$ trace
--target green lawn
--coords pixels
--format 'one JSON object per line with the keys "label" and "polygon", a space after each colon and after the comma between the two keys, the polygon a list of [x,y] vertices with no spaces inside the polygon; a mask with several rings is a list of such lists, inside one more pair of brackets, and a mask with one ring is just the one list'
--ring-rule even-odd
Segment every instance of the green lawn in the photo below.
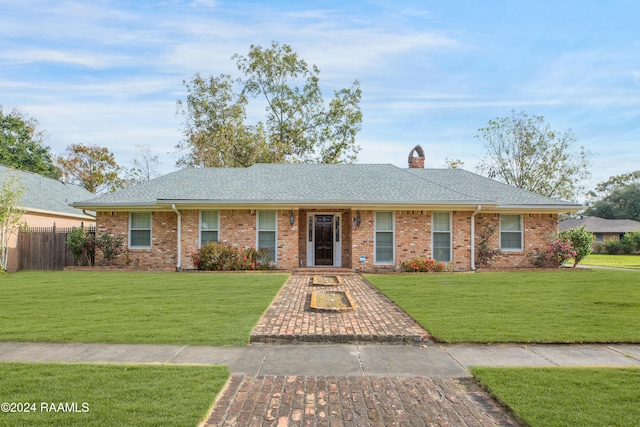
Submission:
{"label": "green lawn", "polygon": [[289,275],[272,273],[221,274],[114,272],[25,272],[0,275],[0,340],[9,341],[128,343],[190,344],[195,345],[246,345],[252,329],[284,283]]}
{"label": "green lawn", "polygon": [[632,271],[590,270],[563,269],[556,271],[458,273],[422,274],[418,273],[375,275],[366,275],[366,278],[422,325],[437,339],[446,342],[528,342],[551,343],[612,342],[640,342],[640,273]]}
{"label": "green lawn", "polygon": [[634,368],[619,369],[615,368],[472,368],[472,373],[502,402],[511,408],[527,425],[533,427],[588,426],[632,427],[640,424],[640,369]]}
{"label": "green lawn", "polygon": [[[196,426],[206,417],[216,397],[229,377],[228,368],[219,366],[100,365],[0,363],[0,376],[2,383],[0,390],[0,402],[21,404],[12,408],[23,412],[7,412],[5,403],[0,414],[0,426]],[[30,412],[24,412],[25,403]]]}
{"label": "green lawn", "polygon": [[612,267],[636,269],[640,269],[640,255],[620,255],[598,254],[592,254],[580,262],[580,265],[588,265]]}

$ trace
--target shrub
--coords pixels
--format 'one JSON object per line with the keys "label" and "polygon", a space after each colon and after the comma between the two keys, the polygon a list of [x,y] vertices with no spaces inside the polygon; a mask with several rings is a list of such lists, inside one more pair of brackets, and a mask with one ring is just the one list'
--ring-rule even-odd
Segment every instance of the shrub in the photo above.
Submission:
{"label": "shrub", "polygon": [[83,228],[74,228],[67,236],[67,245],[78,265],[91,265],[95,252],[95,237],[93,233],[86,233]]}
{"label": "shrub", "polygon": [[439,262],[434,259],[424,258],[415,258],[405,261],[401,262],[401,267],[402,271],[411,272],[442,272],[446,270],[446,266],[443,262]]}
{"label": "shrub", "polygon": [[606,240],[602,245],[605,252],[609,254],[619,254],[622,250],[622,243],[616,240]]}
{"label": "shrub", "polygon": [[271,264],[269,257],[264,253],[253,248],[249,248],[241,250],[236,247],[217,242],[211,242],[201,247],[199,251],[195,252],[192,256],[193,263],[195,268],[201,270],[225,271],[242,270],[260,270],[270,268]]}
{"label": "shrub", "polygon": [[640,251],[640,232],[637,231],[632,233],[625,233],[621,240],[622,250],[624,253],[629,254]]}
{"label": "shrub", "polygon": [[558,237],[548,242],[547,247],[544,251],[540,251],[534,252],[531,256],[533,265],[542,268],[556,268],[561,266],[564,262],[577,256],[577,253],[567,236],[558,236]]}
{"label": "shrub", "polygon": [[574,228],[560,232],[559,237],[561,239],[570,241],[576,253],[574,260],[574,269],[578,264],[578,263],[589,255],[592,251],[592,246],[595,236],[583,226],[579,228]]}
{"label": "shrub", "polygon": [[490,238],[495,232],[495,226],[492,225],[487,229],[486,233],[481,233],[480,238],[476,246],[476,264],[480,266],[490,267],[493,259],[499,256],[499,250],[490,248],[488,243]]}
{"label": "shrub", "polygon": [[113,236],[107,233],[105,233],[95,239],[95,246],[102,251],[104,261],[108,264],[112,263],[113,258],[119,255],[123,252],[124,238],[120,236]]}

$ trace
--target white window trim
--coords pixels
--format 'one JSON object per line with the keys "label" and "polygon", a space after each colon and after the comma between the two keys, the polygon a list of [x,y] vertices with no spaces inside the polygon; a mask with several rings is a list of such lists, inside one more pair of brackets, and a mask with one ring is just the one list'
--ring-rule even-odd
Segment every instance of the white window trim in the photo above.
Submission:
{"label": "white window trim", "polygon": [[[223,241],[221,240],[220,225],[220,211],[218,210],[201,210],[199,213],[199,230],[198,235],[199,233],[199,239],[198,246],[201,247],[202,245],[202,232],[205,231],[217,231],[218,235],[218,242]],[[216,229],[211,229],[203,230],[202,227],[202,213],[206,211],[207,212],[217,212],[217,220]]]}
{"label": "white window trim", "polygon": [[[274,231],[275,233],[275,244],[272,264],[275,265],[277,264],[278,256],[278,228],[279,210],[263,210],[270,212],[275,212],[275,227]],[[259,217],[262,211],[257,209],[256,214],[256,237],[255,241],[256,243],[255,247],[257,251],[261,248],[258,247],[259,243],[259,232],[260,234],[259,223],[260,225]],[[264,230],[267,231],[273,231],[271,230]]]}
{"label": "white window trim", "polygon": [[[129,212],[128,231],[128,249],[152,249],[153,233],[153,212]],[[148,230],[146,229],[132,229],[132,214],[149,214],[150,218],[149,237],[149,246],[132,246],[132,230]]]}
{"label": "white window trim", "polygon": [[[396,257],[396,224],[395,211],[374,211],[374,244],[373,249],[374,265],[394,265]],[[378,234],[377,225],[377,213],[382,213],[384,212],[390,212],[392,215],[392,230],[390,231],[392,234],[392,259],[390,262],[386,261],[380,262],[377,259],[377,232]],[[389,232],[388,230],[383,232]]]}
{"label": "white window trim", "polygon": [[439,231],[435,230],[433,216],[434,213],[448,213],[449,221],[449,231],[448,229],[449,237],[449,261],[446,262],[453,262],[453,215],[451,211],[432,211],[431,232],[431,250],[432,258],[435,259],[434,244],[434,233],[446,233],[443,231]]}
{"label": "white window trim", "polygon": [[[524,252],[524,216],[521,214],[501,214],[499,219],[500,223],[500,237],[499,241],[500,245],[500,252]],[[520,222],[520,248],[502,248],[502,215],[519,216]],[[507,232],[515,233],[515,231],[508,230]]]}

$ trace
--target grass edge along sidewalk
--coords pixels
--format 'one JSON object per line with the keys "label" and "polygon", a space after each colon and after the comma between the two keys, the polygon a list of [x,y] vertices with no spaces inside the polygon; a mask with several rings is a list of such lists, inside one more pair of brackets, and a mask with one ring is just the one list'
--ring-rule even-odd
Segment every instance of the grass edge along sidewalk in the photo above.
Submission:
{"label": "grass edge along sidewalk", "polygon": [[551,271],[503,272],[486,272],[471,274],[442,273],[434,274],[413,273],[364,276],[426,329],[434,339],[444,342],[461,343],[492,343],[503,342],[528,343],[640,343],[640,275],[634,271],[588,270],[559,269]]}
{"label": "grass edge along sidewalk", "polygon": [[217,274],[197,274],[130,272],[94,272],[66,271],[62,272],[20,272],[0,276],[0,340],[7,341],[111,343],[142,344],[178,344],[224,346],[242,346],[247,344],[252,329],[288,278],[288,274],[269,273]]}
{"label": "grass edge along sidewalk", "polygon": [[0,377],[2,381],[0,400],[2,407],[0,414],[0,426],[30,425],[47,426],[117,426],[178,426],[197,425],[207,417],[215,400],[230,376],[228,368],[220,366],[133,365],[10,363],[0,363]]}
{"label": "grass edge along sidewalk", "polygon": [[625,427],[640,426],[640,368],[558,368],[481,368],[477,367],[470,370],[478,382],[496,398],[510,409],[523,424],[534,427],[587,426],[605,426]]}

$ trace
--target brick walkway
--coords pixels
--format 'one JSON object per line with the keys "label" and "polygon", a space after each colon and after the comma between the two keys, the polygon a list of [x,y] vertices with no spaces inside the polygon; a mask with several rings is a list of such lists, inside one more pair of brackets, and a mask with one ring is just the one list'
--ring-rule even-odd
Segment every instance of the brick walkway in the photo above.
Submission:
{"label": "brick walkway", "polygon": [[382,427],[397,426],[519,426],[495,402],[490,399],[468,379],[451,379],[445,378],[431,379],[419,377],[317,377],[283,376],[271,377],[233,376],[223,394],[218,401],[205,426],[328,426],[360,427],[371,426]]}
{"label": "brick walkway", "polygon": [[296,274],[291,276],[253,330],[251,336],[251,343],[306,342],[358,343],[369,342],[409,343],[422,341],[429,338],[428,333],[387,298],[357,274],[340,274],[344,283],[334,288],[338,290],[348,290],[357,307],[356,310],[343,312],[320,312],[310,310],[310,294],[313,289],[327,289],[327,287],[311,286],[313,274]]}
{"label": "brick walkway", "polygon": [[[518,426],[501,407],[474,384],[470,378],[449,378],[366,376],[267,376],[233,375],[217,401],[204,426],[263,426],[284,427],[313,426],[332,427],[443,426]],[[294,274],[283,287],[251,333],[252,343],[319,342],[346,343],[367,343],[380,342],[402,344],[424,342],[429,338],[428,333],[380,292],[356,274],[341,274],[343,281],[335,290],[348,290],[357,308],[347,312],[319,312],[310,309],[310,291],[321,287],[312,286],[313,274]]]}

